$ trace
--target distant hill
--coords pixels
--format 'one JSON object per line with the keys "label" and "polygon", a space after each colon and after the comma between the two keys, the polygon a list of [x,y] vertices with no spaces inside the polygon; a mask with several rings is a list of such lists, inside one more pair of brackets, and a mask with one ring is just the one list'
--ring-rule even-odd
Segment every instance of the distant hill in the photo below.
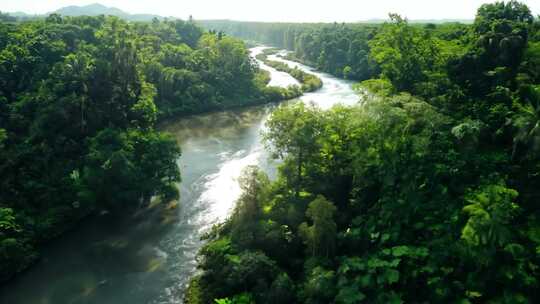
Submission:
{"label": "distant hill", "polygon": [[[114,16],[131,21],[150,21],[154,18],[165,19],[165,17],[151,14],[131,14],[114,7],[109,7],[96,3],[83,6],[67,6],[46,14],[40,15],[33,15],[22,12],[0,12],[5,15],[21,19],[42,18],[54,13],[64,16],[69,16],[73,17],[78,16],[92,16],[107,15]],[[174,17],[170,17],[167,19],[177,19]]]}
{"label": "distant hill", "polygon": [[28,17],[32,17],[36,15],[31,15],[23,12],[17,11],[19,12],[13,12],[7,13],[11,16],[16,17],[21,17],[23,18]]}
{"label": "distant hill", "polygon": [[161,16],[149,14],[130,14],[119,9],[114,7],[109,7],[96,3],[84,6],[69,6],[61,8],[48,14],[55,13],[65,16],[90,16],[107,15],[116,16],[127,20],[136,21],[149,21],[154,18],[163,19],[163,17]]}
{"label": "distant hill", "polygon": [[19,12],[0,12],[0,20],[4,21],[11,22],[19,20],[25,20],[30,19],[44,17],[41,15],[33,15],[17,11]]}
{"label": "distant hill", "polygon": [[129,15],[129,14],[117,8],[111,7],[107,7],[97,3],[84,6],[67,6],[59,9],[51,13],[56,13],[65,16],[80,16],[85,15],[89,16],[106,15],[111,15],[120,17],[124,17]]}

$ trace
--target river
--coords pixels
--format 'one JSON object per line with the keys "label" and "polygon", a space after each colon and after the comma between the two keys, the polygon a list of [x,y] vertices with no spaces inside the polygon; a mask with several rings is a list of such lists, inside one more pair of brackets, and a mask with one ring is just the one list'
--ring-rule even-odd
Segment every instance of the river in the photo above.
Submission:
{"label": "river", "polygon": [[[257,165],[275,177],[275,163],[270,159],[261,142],[261,134],[266,118],[277,105],[265,105],[182,118],[166,126],[165,130],[174,135],[182,149],[182,156],[178,161],[182,175],[180,187],[181,198],[179,206],[155,206],[133,217],[115,218],[106,214],[85,221],[73,231],[50,243],[43,251],[42,259],[35,265],[0,289],[0,303],[11,304],[140,304],[182,303],[183,293],[190,278],[196,271],[196,255],[203,243],[199,238],[214,225],[226,219],[240,193],[236,179],[246,165]],[[322,108],[328,108],[337,103],[352,104],[358,102],[358,96],[352,89],[352,82],[336,78],[328,74],[318,72],[307,66],[272,55],[269,59],[282,61],[316,75],[322,79],[323,87],[318,91],[306,94],[298,100],[307,103],[312,102]],[[260,67],[271,73],[271,85],[284,87],[298,82],[288,74],[277,71],[259,62]],[[253,57],[262,51],[263,46],[250,49]]]}

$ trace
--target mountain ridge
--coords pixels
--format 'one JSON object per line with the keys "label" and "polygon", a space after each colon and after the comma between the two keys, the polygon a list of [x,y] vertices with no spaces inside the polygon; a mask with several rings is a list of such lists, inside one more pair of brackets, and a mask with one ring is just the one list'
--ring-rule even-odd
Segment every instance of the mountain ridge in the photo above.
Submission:
{"label": "mountain ridge", "polygon": [[118,8],[114,7],[108,7],[104,5],[97,3],[86,5],[80,6],[74,5],[66,6],[58,9],[48,14],[57,13],[66,16],[72,16],[89,15],[87,16],[103,15],[126,16],[130,14]]}
{"label": "mountain ridge", "polygon": [[[163,16],[152,14],[132,14],[115,7],[110,7],[97,3],[91,3],[93,4],[79,6],[75,5],[66,6],[44,14],[29,14],[21,11],[15,12],[4,12],[11,16],[19,18],[36,18],[45,17],[54,14],[58,14],[64,16],[76,17],[77,16],[94,16],[105,15],[116,16],[131,21],[150,21],[155,18],[160,19],[168,18]],[[175,17],[171,17],[169,18],[178,19]]]}

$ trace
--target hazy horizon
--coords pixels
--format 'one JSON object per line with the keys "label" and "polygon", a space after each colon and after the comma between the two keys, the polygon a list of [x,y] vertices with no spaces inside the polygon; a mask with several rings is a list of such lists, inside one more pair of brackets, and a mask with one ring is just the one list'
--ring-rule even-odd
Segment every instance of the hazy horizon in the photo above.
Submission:
{"label": "hazy horizon", "polygon": [[[477,8],[484,3],[492,3],[496,1],[476,0],[455,0],[451,1],[431,0],[411,0],[407,1],[393,0],[366,1],[356,0],[335,0],[331,2],[318,2],[304,0],[290,1],[281,0],[267,1],[261,1],[233,0],[229,1],[195,0],[181,2],[168,0],[141,1],[125,0],[53,0],[49,1],[27,0],[10,1],[0,0],[0,12],[22,12],[30,14],[43,14],[51,12],[63,7],[72,5],[81,6],[96,3],[109,7],[115,7],[131,14],[152,14],[175,17],[186,19],[191,15],[197,19],[227,19],[247,21],[298,22],[350,22],[377,19],[386,19],[390,12],[400,14],[412,20],[473,19]],[[520,2],[527,4],[535,16],[540,13],[540,0],[525,0]]]}

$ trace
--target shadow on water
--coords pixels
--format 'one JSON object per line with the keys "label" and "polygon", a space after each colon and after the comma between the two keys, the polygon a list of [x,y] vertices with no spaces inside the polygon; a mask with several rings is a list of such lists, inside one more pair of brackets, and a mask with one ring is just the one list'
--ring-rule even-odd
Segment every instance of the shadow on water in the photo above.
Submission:
{"label": "shadow on water", "polygon": [[43,251],[43,257],[35,266],[6,286],[11,290],[27,290],[27,293],[19,293],[0,297],[2,303],[94,303],[93,298],[98,294],[106,298],[123,284],[122,279],[129,279],[131,274],[136,273],[142,276],[158,276],[166,255],[156,247],[154,236],[170,232],[178,218],[178,214],[173,205],[155,205],[128,216],[116,216],[108,213],[84,220],[77,229],[50,243]]}

